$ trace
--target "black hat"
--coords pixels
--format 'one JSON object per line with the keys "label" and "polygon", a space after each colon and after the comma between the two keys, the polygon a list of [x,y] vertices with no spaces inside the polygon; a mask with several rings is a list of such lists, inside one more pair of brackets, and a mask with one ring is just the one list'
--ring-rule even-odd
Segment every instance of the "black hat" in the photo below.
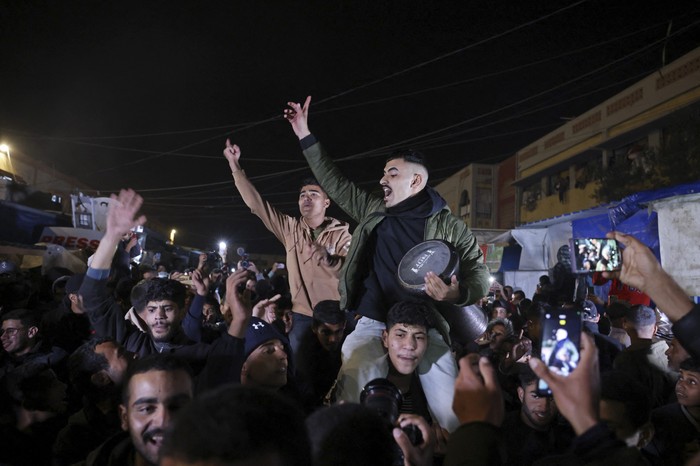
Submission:
{"label": "black hat", "polygon": [[598,312],[597,307],[592,301],[588,300],[580,300],[577,305],[580,307],[583,317],[589,319],[594,319],[598,316]]}
{"label": "black hat", "polygon": [[65,294],[74,294],[78,292],[81,286],[85,276],[85,274],[77,274],[70,276],[67,281],[65,287]]}
{"label": "black hat", "polygon": [[260,346],[269,341],[276,339],[281,341],[288,356],[291,356],[291,350],[289,346],[288,338],[282,334],[272,325],[265,321],[253,316],[246,331],[245,340],[245,358],[247,359],[252,352]]}
{"label": "black hat", "polygon": [[623,302],[619,301],[614,301],[607,306],[606,312],[607,316],[611,319],[617,319],[625,317],[629,309],[629,306]]}

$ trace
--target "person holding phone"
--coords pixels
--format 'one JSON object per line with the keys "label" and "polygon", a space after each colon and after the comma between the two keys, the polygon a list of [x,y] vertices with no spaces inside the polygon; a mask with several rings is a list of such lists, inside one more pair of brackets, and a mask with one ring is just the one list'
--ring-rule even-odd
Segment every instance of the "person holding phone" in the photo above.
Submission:
{"label": "person holding phone", "polygon": [[[568,420],[576,436],[567,455],[553,457],[549,464],[594,464],[604,466],[635,465],[648,465],[638,449],[626,446],[605,423],[601,422],[599,416],[600,378],[597,351],[593,338],[585,333],[581,337],[580,365],[568,376],[563,376],[552,371],[538,358],[531,358],[529,364],[534,373],[550,387],[558,410]],[[460,372],[456,382],[453,408],[462,425],[450,436],[444,466],[481,466],[501,464],[502,425],[504,416],[504,401],[494,368],[487,358],[471,354],[459,360]]]}

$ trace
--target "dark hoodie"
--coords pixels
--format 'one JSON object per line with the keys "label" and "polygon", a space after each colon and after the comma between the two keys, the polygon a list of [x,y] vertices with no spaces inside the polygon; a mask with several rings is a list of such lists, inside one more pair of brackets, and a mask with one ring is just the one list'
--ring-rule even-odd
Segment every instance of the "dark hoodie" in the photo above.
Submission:
{"label": "dark hoodie", "polygon": [[376,212],[372,215],[380,215],[385,217],[373,231],[368,241],[368,253],[372,258],[372,266],[364,282],[364,292],[360,300],[358,308],[362,315],[384,323],[388,309],[397,302],[415,297],[402,287],[397,278],[398,265],[403,257],[410,249],[423,241],[427,219],[446,205],[446,201],[430,186],[425,189],[383,212]]}

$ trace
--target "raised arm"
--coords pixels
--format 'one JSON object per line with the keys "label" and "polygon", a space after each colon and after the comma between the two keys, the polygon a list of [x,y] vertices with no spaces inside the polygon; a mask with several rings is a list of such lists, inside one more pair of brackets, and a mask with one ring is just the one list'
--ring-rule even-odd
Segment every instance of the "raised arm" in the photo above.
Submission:
{"label": "raised arm", "polygon": [[619,272],[603,272],[604,278],[611,278],[618,277],[620,281],[628,285],[639,289],[648,295],[664,313],[668,315],[672,322],[676,322],[685,315],[693,308],[693,304],[684,291],[662,267],[648,247],[632,236],[619,232],[610,232],[607,236],[616,240],[624,245],[622,267]]}
{"label": "raised arm", "polygon": [[112,337],[122,344],[126,339],[128,331],[121,306],[117,304],[105,285],[109,274],[113,256],[122,237],[134,227],[145,223],[146,219],[143,215],[139,216],[138,212],[143,202],[142,198],[132,190],[123,190],[117,195],[112,195],[108,209],[106,231],[96,251],[79,292],[82,297],[86,313],[97,336]]}
{"label": "raised arm", "polygon": [[238,286],[246,281],[248,273],[247,269],[240,269],[233,273],[227,278],[226,285],[226,301],[231,310],[232,318],[228,332],[230,335],[244,340],[246,332],[252,313],[252,308],[249,301],[245,299],[237,290]]}
{"label": "raised arm", "polygon": [[288,101],[288,107],[284,111],[284,116],[289,122],[293,130],[300,141],[304,155],[314,175],[328,195],[336,204],[355,220],[359,221],[370,213],[383,208],[383,200],[378,196],[374,196],[364,190],[359,188],[342,173],[331,158],[326,154],[321,145],[310,132],[308,125],[308,117],[311,98],[309,95],[303,104]]}
{"label": "raised arm", "polygon": [[303,106],[299,103],[292,102],[288,102],[289,108],[284,110],[284,116],[290,123],[299,140],[301,140],[311,134],[308,125],[308,118],[309,108],[311,100],[311,96],[307,96]]}
{"label": "raised arm", "polygon": [[227,139],[225,148],[223,153],[229,164],[235,184],[245,204],[250,208],[252,213],[261,219],[265,226],[270,231],[277,237],[280,242],[285,243],[285,237],[289,231],[291,218],[278,210],[268,202],[264,201],[257,190],[247,177],[240,164],[241,152],[241,148]]}
{"label": "raised arm", "polygon": [[129,189],[120,191],[119,195],[112,194],[108,209],[106,229],[105,234],[100,243],[92,259],[91,268],[101,270],[109,270],[111,266],[111,262],[121,238],[133,228],[142,225],[146,222],[146,217],[142,215],[137,217],[138,212],[143,202],[143,198],[134,191]]}
{"label": "raised arm", "polygon": [[208,285],[208,279],[204,278],[200,270],[196,269],[192,273],[191,277],[196,293],[182,322],[182,328],[187,337],[196,342],[202,341],[202,322],[204,301],[207,295]]}

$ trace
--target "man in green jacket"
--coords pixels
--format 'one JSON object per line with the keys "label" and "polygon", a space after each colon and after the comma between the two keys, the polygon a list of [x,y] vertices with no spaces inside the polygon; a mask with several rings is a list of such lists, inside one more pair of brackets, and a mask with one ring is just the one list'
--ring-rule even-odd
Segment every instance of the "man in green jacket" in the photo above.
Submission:
{"label": "man in green jacket", "polygon": [[[307,122],[310,100],[309,96],[303,105],[290,102],[285,114],[300,142],[306,158],[314,174],[329,197],[358,222],[340,277],[340,308],[357,312],[361,317],[354,332],[347,337],[342,349],[342,365],[337,386],[338,399],[358,402],[371,365],[384,355],[381,339],[387,311],[395,303],[413,296],[399,284],[396,274],[399,262],[412,247],[426,240],[439,239],[449,242],[456,248],[460,261],[459,274],[451,277],[448,284],[432,271],[425,275],[425,299],[434,306],[440,302],[466,306],[487,295],[489,271],[483,263],[483,255],[474,237],[463,221],[452,214],[441,196],[427,185],[428,173],[421,153],[410,151],[398,152],[388,160],[380,183],[384,194],[383,198],[362,190],[344,177],[309,130]],[[451,403],[457,371],[456,364],[444,337],[437,330],[430,330],[428,350],[418,371],[433,418],[440,426],[450,431],[456,428],[458,423],[451,408]]]}

